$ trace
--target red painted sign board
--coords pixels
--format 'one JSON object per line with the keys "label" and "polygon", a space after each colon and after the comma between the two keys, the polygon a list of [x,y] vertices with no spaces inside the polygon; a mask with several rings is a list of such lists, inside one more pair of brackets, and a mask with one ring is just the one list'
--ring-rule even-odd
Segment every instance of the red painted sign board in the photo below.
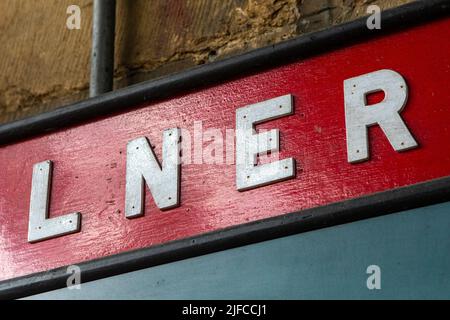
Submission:
{"label": "red painted sign board", "polygon": [[[125,112],[79,124],[58,131],[29,138],[0,147],[0,161],[2,168],[0,184],[0,280],[8,279],[107,256],[126,251],[155,245],[245,223],[443,177],[450,176],[450,54],[450,19],[444,19],[310,58],[154,103],[145,103]],[[204,133],[212,128],[220,130],[225,138],[226,129],[235,129],[236,109],[287,94],[294,96],[294,111],[291,115],[261,124],[258,129],[278,128],[280,132],[280,159],[292,157],[296,160],[296,178],[241,192],[236,189],[236,169],[234,164],[195,163],[182,165],[180,206],[166,211],[157,208],[148,189],[145,194],[145,215],[134,219],[127,219],[124,214],[127,143],[132,139],[145,136],[155,148],[156,156],[161,159],[162,133],[165,129],[178,127],[194,131],[194,126],[200,121]],[[347,154],[343,82],[347,79],[383,69],[394,70],[403,76],[409,87],[408,101],[401,115],[419,146],[409,151],[396,152],[378,126],[369,129],[370,159],[361,163],[348,163]],[[50,217],[78,211],[82,216],[80,232],[34,243],[27,241],[31,183],[33,164],[51,159],[54,165],[50,204]],[[204,148],[210,143],[204,140]]]}

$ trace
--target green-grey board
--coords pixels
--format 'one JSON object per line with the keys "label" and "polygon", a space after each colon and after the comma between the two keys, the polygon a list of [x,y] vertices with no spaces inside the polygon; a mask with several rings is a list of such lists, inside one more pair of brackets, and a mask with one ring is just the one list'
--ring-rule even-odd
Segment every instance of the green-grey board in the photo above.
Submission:
{"label": "green-grey board", "polygon": [[[80,290],[67,288],[28,297],[32,299],[336,299],[406,299],[427,298],[450,299],[450,203],[435,205],[290,236],[175,262],[82,284]],[[380,269],[381,289],[368,289],[367,280],[370,275],[365,272],[370,265],[377,265]]]}

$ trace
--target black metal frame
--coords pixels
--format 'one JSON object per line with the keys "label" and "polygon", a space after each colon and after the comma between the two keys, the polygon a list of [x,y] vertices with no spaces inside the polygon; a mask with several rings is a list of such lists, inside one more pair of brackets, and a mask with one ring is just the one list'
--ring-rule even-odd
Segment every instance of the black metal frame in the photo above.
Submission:
{"label": "black metal frame", "polygon": [[[367,40],[408,27],[447,16],[450,12],[450,0],[426,0],[411,3],[382,13],[382,30],[368,30],[364,18],[323,31],[307,35],[276,45],[264,48],[236,57],[196,68],[155,81],[146,82],[84,101],[44,114],[0,126],[0,144],[10,143],[16,140],[58,129],[84,121],[97,119],[116,112],[121,112],[144,102],[153,101],[191,90],[215,84],[225,80],[251,73],[332,50],[362,40]],[[81,269],[83,282],[90,281],[178,260],[244,245],[358,220],[369,218],[450,200],[450,177],[444,178],[306,210],[287,214],[160,245],[127,252],[78,264]],[[67,278],[65,267],[0,282],[0,298],[5,299],[17,298],[65,287]]]}

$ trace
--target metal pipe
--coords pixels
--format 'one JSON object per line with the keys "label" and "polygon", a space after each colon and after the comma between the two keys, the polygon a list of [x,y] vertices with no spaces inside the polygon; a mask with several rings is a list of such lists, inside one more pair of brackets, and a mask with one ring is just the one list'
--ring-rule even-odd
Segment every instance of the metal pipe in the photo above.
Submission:
{"label": "metal pipe", "polygon": [[93,23],[92,40],[91,63],[90,88],[90,98],[113,90],[114,55],[115,19],[116,7],[116,0],[94,0],[93,5]]}

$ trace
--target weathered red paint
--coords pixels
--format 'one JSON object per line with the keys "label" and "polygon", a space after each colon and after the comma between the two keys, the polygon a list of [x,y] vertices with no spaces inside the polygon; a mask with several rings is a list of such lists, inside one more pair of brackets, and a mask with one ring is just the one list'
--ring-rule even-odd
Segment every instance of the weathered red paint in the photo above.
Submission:
{"label": "weathered red paint", "polygon": [[[0,279],[6,279],[170,241],[252,221],[450,175],[450,55],[450,18],[323,55],[156,103],[144,104],[131,111],[1,147],[0,156],[2,171],[0,182]],[[191,129],[195,120],[202,120],[205,128],[234,128],[236,108],[289,93],[295,95],[295,114],[260,126],[260,128],[279,128],[281,133],[281,157],[296,157],[298,169],[295,179],[245,192],[236,191],[234,165],[185,165],[182,170],[181,207],[163,212],[157,209],[148,190],[146,194],[146,215],[129,221],[124,216],[126,142],[137,137],[146,135],[155,146],[158,157],[163,129],[179,126]],[[370,129],[371,160],[358,164],[347,164],[342,80],[380,69],[392,69],[402,74],[408,83],[410,91],[409,102],[401,115],[420,145],[417,149],[401,153],[396,153],[378,127]],[[51,216],[77,211],[82,213],[82,231],[78,233],[33,244],[27,242],[28,209],[33,164],[48,159],[54,161]]]}

